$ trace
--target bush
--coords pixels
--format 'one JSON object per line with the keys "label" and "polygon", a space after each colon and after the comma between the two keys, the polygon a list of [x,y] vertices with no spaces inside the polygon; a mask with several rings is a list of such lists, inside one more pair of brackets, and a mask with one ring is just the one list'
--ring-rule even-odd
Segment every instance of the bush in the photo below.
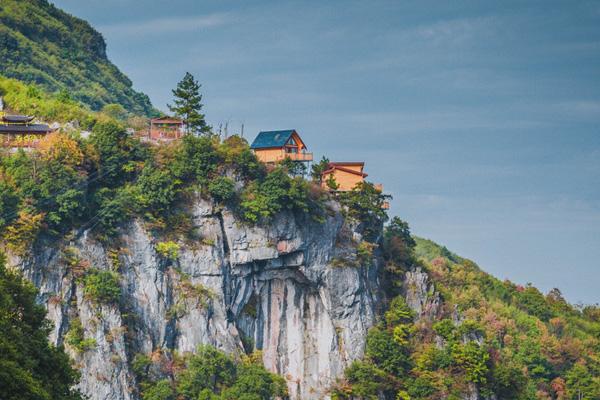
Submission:
{"label": "bush", "polygon": [[85,297],[97,303],[106,304],[117,303],[119,300],[121,292],[119,281],[119,275],[114,272],[96,269],[89,269],[83,278],[84,291]]}
{"label": "bush", "polygon": [[232,199],[235,193],[235,184],[233,180],[229,178],[225,177],[217,177],[210,182],[208,188],[210,194],[216,201],[224,203]]}
{"label": "bush", "polygon": [[179,255],[180,246],[176,243],[171,241],[161,242],[156,245],[156,250],[160,255],[169,260],[174,261],[178,259]]}
{"label": "bush", "polygon": [[298,212],[309,213],[317,219],[322,216],[324,207],[324,200],[321,196],[316,198],[311,197],[309,184],[300,177],[290,178],[282,167],[277,167],[261,182],[253,182],[246,187],[242,194],[241,208],[243,212],[243,217],[248,221],[252,222],[267,221],[282,210],[286,210]]}
{"label": "bush", "polygon": [[96,340],[92,338],[85,339],[84,334],[84,330],[80,318],[71,319],[71,323],[68,331],[65,336],[65,342],[79,353],[92,349],[96,346]]}
{"label": "bush", "polygon": [[373,242],[378,241],[383,224],[388,218],[385,210],[383,208],[384,202],[391,197],[383,194],[370,183],[363,182],[358,184],[353,190],[346,192],[339,193],[339,197],[340,203],[346,207],[348,216],[357,220],[360,224],[359,228],[361,229],[365,240]]}
{"label": "bush", "polygon": [[369,331],[367,338],[366,354],[380,369],[394,376],[401,376],[411,367],[408,349],[405,345],[398,343],[388,331],[375,327]]}

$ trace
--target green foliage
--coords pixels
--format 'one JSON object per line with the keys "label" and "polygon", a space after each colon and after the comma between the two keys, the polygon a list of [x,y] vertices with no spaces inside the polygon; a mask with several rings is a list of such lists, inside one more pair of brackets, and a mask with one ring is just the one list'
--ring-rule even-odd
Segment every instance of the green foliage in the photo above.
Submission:
{"label": "green foliage", "polygon": [[596,373],[592,373],[584,361],[579,361],[573,365],[573,367],[566,373],[567,395],[569,399],[591,400],[600,398],[600,376]]}
{"label": "green foliage", "polygon": [[360,227],[366,240],[376,242],[382,229],[383,224],[388,218],[387,214],[383,208],[385,202],[390,196],[383,194],[371,184],[366,182],[362,182],[357,185],[355,189],[345,192],[339,194],[340,203],[346,207],[348,211],[348,215],[360,222]]}
{"label": "green foliage", "polygon": [[364,399],[375,400],[379,399],[380,392],[388,395],[388,398],[394,398],[390,396],[394,391],[394,383],[386,373],[370,362],[355,361],[345,370],[345,375],[350,387],[338,386],[333,389],[332,398],[337,400],[357,398]]}
{"label": "green foliage", "polygon": [[174,400],[176,399],[174,390],[171,383],[168,379],[163,379],[149,386],[144,392],[142,396],[142,400]]}
{"label": "green foliage", "polygon": [[373,263],[373,252],[377,245],[366,241],[362,241],[356,246],[357,254],[357,258],[358,262],[362,265],[369,266]]}
{"label": "green foliage", "polygon": [[119,301],[121,290],[119,282],[119,276],[117,273],[110,271],[95,269],[93,268],[88,270],[83,278],[84,293],[87,298],[97,303],[106,304],[113,304]]}
{"label": "green foliage", "polygon": [[209,133],[211,129],[206,123],[204,114],[201,113],[202,105],[202,97],[200,93],[200,85],[188,71],[185,76],[177,85],[176,89],[172,90],[175,98],[173,106],[169,105],[169,109],[184,121],[188,133],[199,134],[205,134]]}
{"label": "green foliage", "polygon": [[156,251],[162,256],[167,259],[173,261],[177,260],[179,257],[180,246],[176,243],[171,241],[167,241],[165,242],[161,242],[157,243],[156,247]]}
{"label": "green foliage", "polygon": [[528,313],[537,317],[544,321],[548,321],[553,316],[552,309],[547,305],[546,299],[540,291],[529,284],[527,287],[516,295],[516,300],[517,306],[521,308]]}
{"label": "green foliage", "polygon": [[13,221],[17,217],[19,201],[19,196],[15,193],[16,187],[0,174],[0,229],[2,229]]}
{"label": "green foliage", "polygon": [[453,344],[451,351],[455,363],[464,370],[466,376],[466,380],[473,383],[485,385],[488,370],[487,363],[489,359],[489,354],[481,346],[474,342],[469,342],[465,344]]}
{"label": "green foliage", "polygon": [[200,346],[195,355],[190,356],[186,363],[186,369],[177,377],[177,389],[179,393],[190,399],[196,398],[202,390],[208,389],[214,392],[219,392],[225,387],[231,386],[235,380],[236,367],[233,361],[225,354],[210,346]]}
{"label": "green foliage", "polygon": [[369,332],[367,339],[366,354],[380,369],[393,376],[402,376],[410,367],[409,351],[406,345],[402,344],[395,340],[393,334],[389,330],[385,330],[374,326]]}
{"label": "green foliage", "polygon": [[148,356],[136,356],[134,363],[134,369],[141,384],[143,400],[173,399],[194,400],[198,399],[219,400],[268,400],[278,397],[284,398],[287,394],[287,387],[284,379],[267,371],[262,364],[260,355],[252,355],[237,363],[229,356],[211,346],[199,346],[195,354],[188,354],[182,359],[174,360],[180,365],[172,375],[155,377],[147,372],[153,368]]}
{"label": "green foliage", "polygon": [[327,170],[330,162],[329,159],[324,156],[323,156],[321,160],[317,163],[313,163],[311,169],[311,176],[312,180],[316,182],[321,183],[322,177],[322,173]]}
{"label": "green foliage", "polygon": [[385,313],[385,321],[387,326],[392,327],[401,324],[408,324],[412,323],[414,317],[414,313],[407,304],[402,296],[396,296],[391,302],[388,309]]}
{"label": "green foliage", "polygon": [[323,198],[320,192],[311,191],[310,184],[301,178],[297,177],[293,178],[289,177],[283,168],[277,167],[270,173],[266,177],[262,182],[253,182],[246,187],[242,194],[241,208],[245,219],[251,222],[256,222],[268,220],[281,211],[286,210],[312,214],[316,218],[322,217],[324,211]]}
{"label": "green foliage", "polygon": [[304,162],[295,161],[288,157],[287,157],[279,164],[286,172],[292,176],[305,176],[307,168]]}
{"label": "green foliage", "polygon": [[122,125],[113,121],[100,123],[95,126],[91,135],[89,141],[93,147],[93,152],[92,156],[97,159],[98,166],[94,187],[102,186],[105,187],[115,187],[121,185],[133,176],[132,165],[145,159],[146,155],[140,143],[129,136]]}
{"label": "green foliage", "polygon": [[65,336],[65,341],[69,346],[75,350],[80,353],[96,347],[96,340],[93,338],[84,338],[84,330],[80,318],[75,318],[71,320],[69,329]]}
{"label": "green foliage", "polygon": [[[334,388],[334,397],[341,399],[351,398],[424,399],[446,398],[457,399],[464,397],[470,385],[475,385],[482,397],[494,395],[500,400],[561,399],[598,399],[600,362],[597,356],[600,345],[600,314],[594,306],[575,308],[567,303],[557,289],[545,296],[530,285],[523,287],[498,280],[482,272],[477,265],[452,253],[445,248],[427,240],[411,237],[407,226],[400,220],[393,220],[384,233],[383,252],[387,266],[382,279],[396,281],[384,286],[388,296],[395,296],[389,304],[382,323],[368,333],[366,360],[354,364],[346,370],[345,379]],[[403,271],[396,263],[402,266],[418,265],[427,271],[430,280],[443,299],[437,315],[431,319],[422,317],[413,324],[411,311],[396,287],[404,280]],[[392,239],[402,242],[402,257],[394,256]]]}
{"label": "green foliage", "polygon": [[[99,110],[106,104],[117,103],[132,112],[139,114],[155,114],[148,96],[133,90],[131,81],[114,65],[107,59],[105,42],[101,34],[96,31],[86,22],[61,11],[46,0],[21,1],[17,0],[3,0],[0,12],[0,74],[30,83],[36,83],[49,92],[57,92],[57,100],[64,104],[70,104],[73,99],[83,102],[95,110]],[[30,94],[37,94],[32,90]]]}
{"label": "green foliage", "polygon": [[216,201],[224,203],[230,200],[234,197],[235,193],[235,184],[233,180],[229,178],[225,177],[217,177],[209,183],[208,189],[210,194]]}
{"label": "green foliage", "polygon": [[50,324],[45,318],[45,309],[36,303],[36,289],[19,275],[6,269],[3,256],[0,255],[0,392],[3,400],[74,400],[82,398],[72,388],[78,377],[71,367],[69,359],[62,349],[50,345],[47,338],[50,331]]}

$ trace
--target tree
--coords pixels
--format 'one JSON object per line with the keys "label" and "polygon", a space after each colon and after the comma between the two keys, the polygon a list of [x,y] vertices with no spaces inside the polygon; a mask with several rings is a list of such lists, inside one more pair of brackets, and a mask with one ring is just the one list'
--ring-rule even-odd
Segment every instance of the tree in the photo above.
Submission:
{"label": "tree", "polygon": [[202,96],[199,91],[201,86],[194,78],[192,74],[187,71],[184,77],[178,84],[176,88],[172,91],[175,98],[174,105],[168,105],[169,109],[179,117],[183,119],[185,123],[187,133],[202,134],[210,133],[211,128],[207,124],[205,120],[205,115],[200,112],[203,106],[202,102]]}
{"label": "tree", "polygon": [[329,159],[324,156],[323,156],[321,160],[317,163],[313,164],[311,168],[311,176],[314,181],[321,183],[322,179],[322,175],[324,171],[328,169],[330,163]]}
{"label": "tree", "polygon": [[36,289],[19,275],[6,269],[3,255],[0,254],[0,390],[2,400],[37,400],[42,399],[73,400],[80,399],[80,395],[71,388],[76,383],[77,375],[70,365],[69,358],[62,350],[49,344],[47,339],[50,329],[43,306],[36,304]]}

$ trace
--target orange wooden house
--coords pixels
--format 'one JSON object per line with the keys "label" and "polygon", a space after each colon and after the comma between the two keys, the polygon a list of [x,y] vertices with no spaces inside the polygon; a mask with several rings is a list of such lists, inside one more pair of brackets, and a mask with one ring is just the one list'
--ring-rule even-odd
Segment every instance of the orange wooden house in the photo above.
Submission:
{"label": "orange wooden house", "polygon": [[364,171],[364,162],[330,162],[327,169],[322,173],[321,180],[323,187],[327,188],[327,182],[332,176],[338,186],[337,191],[349,191],[355,188],[357,184],[361,183],[368,175]]}
{"label": "orange wooden house", "polygon": [[276,163],[288,158],[294,161],[305,162],[313,161],[313,154],[306,151],[307,147],[299,135],[296,130],[282,130],[278,131],[261,131],[250,146],[256,155],[259,161],[266,163]]}
{"label": "orange wooden house", "polygon": [[[332,177],[338,186],[336,191],[350,191],[356,188],[357,184],[364,182],[366,177],[368,176],[364,171],[364,162],[330,162],[327,169],[321,174],[321,186],[324,188],[329,189],[328,182]],[[375,189],[380,192],[383,192],[383,184],[374,184]],[[389,202],[384,201],[382,205],[382,209],[389,209]]]}
{"label": "orange wooden house", "polygon": [[46,135],[52,132],[51,128],[45,124],[32,123],[34,117],[21,115],[2,115],[0,118],[0,147],[11,148],[31,148],[36,147],[40,140]]}
{"label": "orange wooden house", "polygon": [[155,118],[150,120],[149,139],[156,141],[170,141],[179,139],[185,135],[184,126],[184,121],[180,119],[172,117],[164,116],[165,117]]}

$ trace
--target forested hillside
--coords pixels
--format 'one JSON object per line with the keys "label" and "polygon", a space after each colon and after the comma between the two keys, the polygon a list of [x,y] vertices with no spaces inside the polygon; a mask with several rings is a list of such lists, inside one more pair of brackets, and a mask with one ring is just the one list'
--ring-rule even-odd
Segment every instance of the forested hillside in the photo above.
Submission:
{"label": "forested hillside", "polygon": [[460,257],[431,241],[410,236],[407,224],[395,219],[387,228],[383,248],[386,265],[385,270],[386,294],[391,300],[379,324],[369,331],[365,360],[353,363],[334,391],[334,397],[338,399],[356,398],[377,399],[382,394],[387,399],[500,399],[591,400],[600,399],[600,308],[596,306],[573,306],[565,300],[557,288],[545,295],[531,285],[518,285],[508,281],[503,282],[484,272],[472,261]]}
{"label": "forested hillside", "polygon": [[85,21],[74,17],[55,7],[46,0],[0,0],[0,74],[31,83],[37,83],[50,92],[66,92],[69,96],[86,104],[96,111],[106,105],[114,103],[119,104],[132,113],[149,115],[155,112],[148,97],[132,88],[132,82],[113,64],[107,59],[105,42],[102,36]]}

